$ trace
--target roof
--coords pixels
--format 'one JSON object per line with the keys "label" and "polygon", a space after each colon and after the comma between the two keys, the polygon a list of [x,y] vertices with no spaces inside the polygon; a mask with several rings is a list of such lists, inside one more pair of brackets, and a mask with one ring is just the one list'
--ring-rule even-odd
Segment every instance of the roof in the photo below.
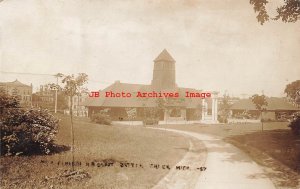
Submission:
{"label": "roof", "polygon": [[15,81],[11,82],[0,82],[0,85],[14,86],[23,87],[21,86],[26,87],[32,87],[28,85],[22,83],[16,79]]}
{"label": "roof", "polygon": [[[142,98],[136,97],[137,91],[144,92],[150,92],[155,91],[152,86],[153,85],[132,84],[116,82],[109,86],[100,92],[100,97],[96,98],[92,97],[88,97],[81,105],[91,107],[157,107],[157,98]],[[173,102],[172,106],[180,107],[193,108],[197,108],[201,105],[202,99],[200,98],[177,98]],[[132,94],[132,97],[105,97],[105,92],[109,92],[107,91],[111,91],[115,93],[120,92],[127,92]],[[183,88],[176,88],[172,90],[165,90],[165,92],[179,92],[180,97],[184,97],[185,91],[196,92],[200,92],[199,90]]]}
{"label": "roof", "polygon": [[[300,110],[300,109],[294,106],[286,101],[285,98],[271,97],[270,97],[266,99],[268,103],[268,106],[265,108],[268,110],[296,110],[294,111]],[[256,110],[256,108],[251,99],[241,99],[232,105],[230,109],[235,110]]]}
{"label": "roof", "polygon": [[154,62],[161,61],[166,61],[175,62],[175,60],[173,58],[165,48],[158,56],[154,61]]}
{"label": "roof", "polygon": [[[149,85],[137,84],[121,83],[117,81],[100,92],[100,97],[96,98],[92,97],[88,97],[81,105],[93,107],[145,107],[143,106],[150,107],[154,107],[156,103],[149,101],[145,101],[139,98],[136,98],[134,95],[136,92],[141,91],[145,88],[152,87]],[[105,93],[111,91],[114,93],[119,93],[123,92],[127,93],[131,93],[133,96],[128,98],[124,97],[105,97]]]}

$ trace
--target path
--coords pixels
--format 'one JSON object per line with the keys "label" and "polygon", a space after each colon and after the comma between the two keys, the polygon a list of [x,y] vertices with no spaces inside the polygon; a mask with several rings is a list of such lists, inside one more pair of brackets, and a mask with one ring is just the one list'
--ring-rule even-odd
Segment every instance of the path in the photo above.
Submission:
{"label": "path", "polygon": [[[177,165],[188,164],[203,163],[197,166],[204,166],[208,169],[198,174],[190,172],[185,172],[172,169],[153,189],[167,188],[171,189],[190,189],[194,188],[201,189],[269,189],[275,189],[275,187],[269,178],[264,173],[261,167],[257,164],[248,156],[239,149],[217,137],[199,133],[182,131],[172,129],[154,128],[150,129],[159,129],[167,131],[174,132],[185,135],[191,136],[203,142],[207,151],[201,150],[198,154],[192,153],[192,147],[190,144],[190,150]],[[188,158],[191,156],[195,158]]]}

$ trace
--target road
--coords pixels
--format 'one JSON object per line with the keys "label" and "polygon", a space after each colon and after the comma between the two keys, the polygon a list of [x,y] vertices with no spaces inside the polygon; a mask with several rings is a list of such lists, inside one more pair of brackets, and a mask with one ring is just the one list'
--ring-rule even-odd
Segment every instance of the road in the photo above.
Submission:
{"label": "road", "polygon": [[204,144],[204,148],[200,150],[195,150],[191,141],[189,150],[180,162],[176,163],[179,165],[203,166],[207,168],[205,171],[180,171],[175,169],[175,167],[171,169],[169,173],[163,178],[160,181],[153,189],[161,189],[165,188],[174,189],[245,189],[275,189],[275,187],[269,178],[264,173],[262,168],[252,160],[252,159],[239,149],[217,137],[199,133],[182,131],[172,129],[154,128],[150,129],[160,129],[165,131],[174,132],[195,138]]}

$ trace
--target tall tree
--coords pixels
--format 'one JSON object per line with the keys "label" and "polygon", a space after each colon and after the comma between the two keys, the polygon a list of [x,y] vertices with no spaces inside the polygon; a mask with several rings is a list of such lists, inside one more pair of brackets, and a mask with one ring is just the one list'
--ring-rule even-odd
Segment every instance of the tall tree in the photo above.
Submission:
{"label": "tall tree", "polygon": [[268,101],[267,103],[266,96],[264,95],[260,95],[256,94],[252,96],[251,99],[254,104],[256,108],[260,113],[261,120],[262,126],[262,132],[263,130],[263,123],[262,112],[267,109],[266,108],[268,105]]}
{"label": "tall tree", "polygon": [[220,115],[221,115],[223,119],[222,122],[223,120],[226,124],[228,121],[229,116],[230,114],[230,107],[231,105],[229,99],[230,101],[230,99],[229,95],[224,94],[223,97],[223,98],[220,104]]}
{"label": "tall tree", "polygon": [[84,73],[79,73],[78,76],[70,75],[63,76],[62,83],[65,84],[63,88],[64,93],[70,98],[70,111],[71,125],[71,129],[72,147],[72,161],[73,161],[72,166],[73,172],[74,170],[74,136],[73,117],[73,109],[72,111],[73,103],[73,98],[74,96],[78,96],[80,92],[82,92],[84,89],[84,84],[86,84],[88,80],[88,75]]}
{"label": "tall tree", "polygon": [[287,95],[287,97],[291,98],[295,103],[297,96],[296,92],[300,90],[300,80],[297,80],[293,82],[286,85],[286,87],[284,91]]}
{"label": "tall tree", "polygon": [[256,12],[258,12],[257,18],[258,22],[262,25],[267,21],[272,20],[281,20],[284,22],[295,22],[300,19],[300,0],[284,0],[284,5],[277,7],[276,12],[278,13],[277,14],[274,18],[270,18],[270,17],[266,9],[266,5],[270,2],[266,0],[250,0],[250,4],[253,5],[255,13]]}
{"label": "tall tree", "polygon": [[158,110],[162,110],[164,113],[164,119],[166,119],[167,113],[168,115],[170,109],[174,109],[174,107],[178,106],[182,103],[184,103],[184,99],[183,98],[167,97],[165,98],[158,98],[156,101],[157,108]]}

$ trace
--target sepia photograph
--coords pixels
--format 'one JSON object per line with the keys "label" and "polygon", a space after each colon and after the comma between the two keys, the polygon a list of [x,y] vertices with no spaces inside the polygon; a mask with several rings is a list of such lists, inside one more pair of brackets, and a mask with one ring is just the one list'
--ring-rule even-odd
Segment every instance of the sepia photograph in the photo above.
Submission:
{"label": "sepia photograph", "polygon": [[300,0],[112,0],[0,0],[0,189],[204,189],[300,189]]}

